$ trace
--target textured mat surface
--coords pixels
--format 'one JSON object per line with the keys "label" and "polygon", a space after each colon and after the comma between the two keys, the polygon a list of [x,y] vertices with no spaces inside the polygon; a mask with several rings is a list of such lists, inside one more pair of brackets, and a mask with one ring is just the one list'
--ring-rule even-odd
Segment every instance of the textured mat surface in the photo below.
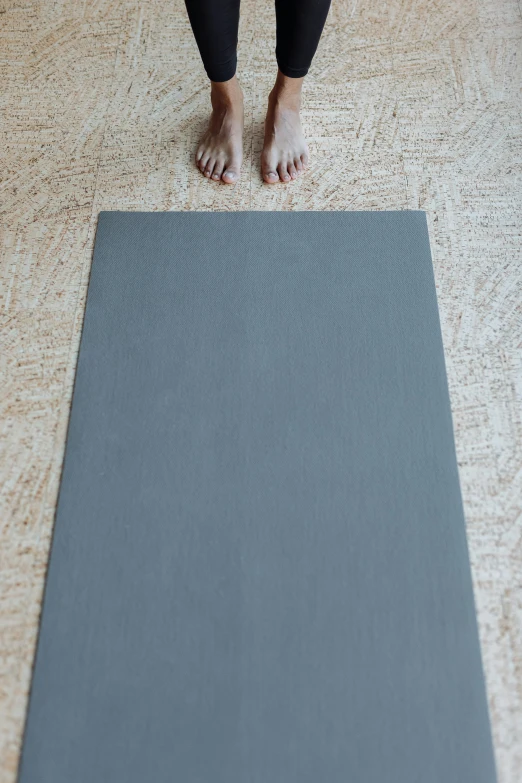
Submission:
{"label": "textured mat surface", "polygon": [[20,783],[126,783],[186,781],[190,783],[346,783],[493,783],[495,777],[434,283],[423,212],[357,213],[102,213],[99,222],[21,766]]}

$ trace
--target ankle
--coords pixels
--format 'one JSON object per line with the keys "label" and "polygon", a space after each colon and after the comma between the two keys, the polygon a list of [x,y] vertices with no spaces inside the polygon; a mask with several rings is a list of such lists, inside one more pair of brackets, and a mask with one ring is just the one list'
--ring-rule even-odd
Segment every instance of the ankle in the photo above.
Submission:
{"label": "ankle", "polygon": [[211,102],[214,109],[233,109],[241,108],[243,103],[243,96],[242,91],[236,76],[225,82],[211,82]]}
{"label": "ankle", "polygon": [[284,108],[299,111],[301,104],[303,78],[291,78],[286,76],[280,71],[278,71],[277,78],[269,96],[269,102],[275,108]]}

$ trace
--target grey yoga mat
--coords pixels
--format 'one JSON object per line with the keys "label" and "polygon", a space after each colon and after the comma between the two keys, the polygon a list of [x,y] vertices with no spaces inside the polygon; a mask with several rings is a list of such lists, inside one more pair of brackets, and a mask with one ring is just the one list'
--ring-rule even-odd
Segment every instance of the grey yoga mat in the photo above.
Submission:
{"label": "grey yoga mat", "polygon": [[436,298],[425,217],[421,212],[355,213],[101,213],[99,221],[20,772],[20,783],[469,783],[493,783],[495,775]]}

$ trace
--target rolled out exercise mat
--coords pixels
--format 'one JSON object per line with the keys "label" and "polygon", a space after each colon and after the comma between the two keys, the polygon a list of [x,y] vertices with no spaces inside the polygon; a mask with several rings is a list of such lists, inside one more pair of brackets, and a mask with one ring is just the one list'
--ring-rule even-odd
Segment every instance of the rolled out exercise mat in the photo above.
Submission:
{"label": "rolled out exercise mat", "polygon": [[422,212],[180,213],[112,213],[100,214],[19,777],[23,783],[493,783],[495,771],[426,218]]}

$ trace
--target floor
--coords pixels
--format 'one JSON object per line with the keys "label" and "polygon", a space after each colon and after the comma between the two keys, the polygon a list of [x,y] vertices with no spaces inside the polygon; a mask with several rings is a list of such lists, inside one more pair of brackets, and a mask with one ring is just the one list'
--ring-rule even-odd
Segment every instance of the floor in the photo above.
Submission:
{"label": "floor", "polygon": [[422,209],[427,211],[437,285],[489,700],[500,783],[519,783],[522,779],[522,8],[516,0],[335,0],[307,83],[303,121],[312,153],[312,167],[304,178],[287,186],[264,186],[259,175],[263,112],[274,72],[274,14],[271,0],[243,0],[239,52],[240,76],[246,99],[246,148],[242,180],[235,188],[206,181],[191,162],[208,110],[207,86],[181,0],[0,0],[1,149],[4,155],[0,185],[0,487],[0,783],[14,783],[58,485],[97,213],[102,209],[139,210]]}

